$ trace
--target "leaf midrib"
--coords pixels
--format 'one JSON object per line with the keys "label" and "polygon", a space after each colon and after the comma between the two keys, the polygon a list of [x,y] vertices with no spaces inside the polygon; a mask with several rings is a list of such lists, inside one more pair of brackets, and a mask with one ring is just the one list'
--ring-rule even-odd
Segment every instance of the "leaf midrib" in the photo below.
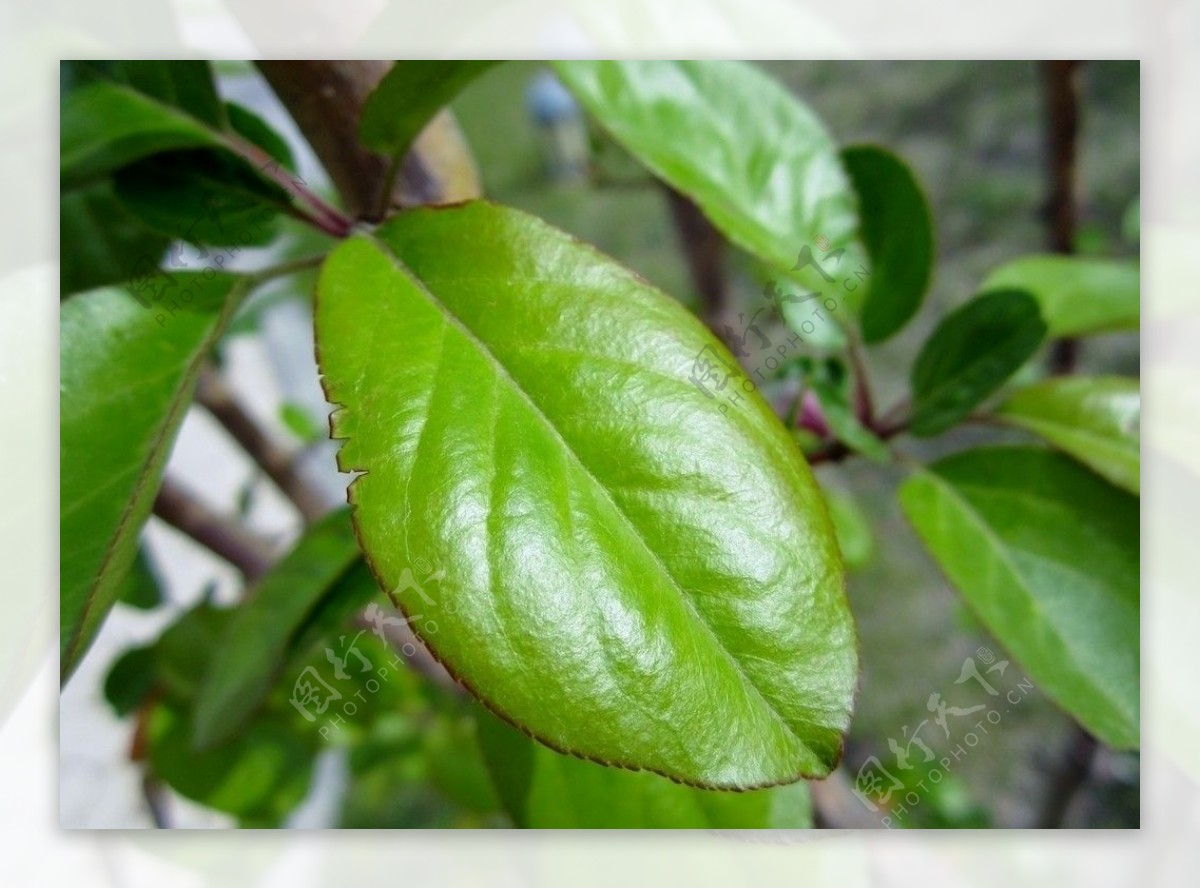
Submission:
{"label": "leaf midrib", "polygon": [[499,377],[504,377],[550,432],[558,439],[564,450],[581,469],[626,524],[658,568],[676,590],[697,623],[712,639],[715,645],[728,659],[736,673],[799,747],[810,755],[816,757],[816,753],[796,732],[780,711],[753,681],[740,662],[725,646],[715,631],[703,618],[692,599],[645,540],[639,528],[619,505],[605,485],[601,483],[556,426],[482,339],[439,299],[418,275],[410,269],[383,241],[368,235],[369,242],[393,264],[399,274],[411,281],[441,315],[446,323],[454,325],[486,358]]}

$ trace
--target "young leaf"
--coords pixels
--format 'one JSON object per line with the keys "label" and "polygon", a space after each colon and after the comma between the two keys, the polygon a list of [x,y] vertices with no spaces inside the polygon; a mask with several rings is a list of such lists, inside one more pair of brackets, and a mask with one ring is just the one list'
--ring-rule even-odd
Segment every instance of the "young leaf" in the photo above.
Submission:
{"label": "young leaf", "polygon": [[1115,484],[1135,494],[1140,492],[1140,397],[1138,381],[1130,378],[1110,377],[1056,377],[1017,391],[995,413],[999,419],[1038,434],[1050,443],[1079,460]]}
{"label": "young leaf", "polygon": [[835,490],[825,490],[826,498],[844,562],[848,570],[861,569],[871,562],[875,550],[874,533],[870,522],[854,498],[848,494]]}
{"label": "young leaf", "polygon": [[656,774],[623,770],[562,755],[539,744],[482,710],[478,718],[478,735],[484,758],[505,809],[518,827],[536,829],[798,829],[811,827],[811,804],[805,783],[741,793],[700,789],[681,785]]}
{"label": "young leaf", "polygon": [[879,342],[895,334],[916,314],[930,282],[934,253],[934,231],[929,207],[915,176],[905,163],[890,151],[878,146],[853,146],[842,151],[842,157],[858,197],[863,241],[871,262],[871,286],[861,310],[861,327],[863,338],[868,343]]}
{"label": "young leaf", "polygon": [[154,646],[127,649],[114,663],[106,676],[104,687],[104,696],[118,717],[124,717],[134,712],[149,695],[154,685],[156,677]]}
{"label": "young leaf", "polygon": [[[268,695],[282,667],[288,662],[289,648],[318,607],[335,608],[342,620],[379,590],[372,582],[350,588],[341,584],[360,557],[347,509],[333,512],[310,527],[293,549],[253,590],[248,601],[236,610],[220,643],[221,657],[215,659],[205,676],[195,703],[195,746],[201,750],[223,742],[239,730]],[[325,603],[325,599],[336,596],[337,602]]]}
{"label": "young leaf", "polygon": [[891,461],[891,455],[886,446],[859,418],[852,404],[851,380],[841,362],[833,357],[818,362],[804,356],[799,364],[804,374],[805,385],[810,388],[821,408],[823,419],[834,437],[851,449],[876,462],[886,463]]}
{"label": "young leaf", "polygon": [[439,60],[398,60],[371,93],[363,107],[359,132],[363,145],[386,155],[402,156],[427,123],[468,84],[499,61],[492,60],[443,61]]}
{"label": "young leaf", "polygon": [[1039,314],[1037,302],[1027,293],[1017,290],[1002,290],[983,294],[946,316],[924,344],[912,371],[913,410],[910,428],[914,435],[927,436],[938,434],[956,423],[1001,386],[1033,355],[1045,337],[1047,327]]}
{"label": "young leaf", "polygon": [[[421,630],[438,656],[469,689],[536,736],[565,750],[711,787],[752,787],[826,773],[837,763],[853,695],[857,657],[835,540],[819,493],[793,441],[757,393],[728,404],[713,398],[699,375],[707,354],[731,365],[733,358],[687,310],[592,249],[518,211],[475,201],[457,207],[400,214],[374,233],[345,241],[326,261],[318,284],[317,343],[335,437],[346,440],[338,457],[342,470],[364,472],[349,488],[356,530],[375,574],[406,612],[437,621],[437,635]],[[441,570],[444,595],[436,599],[399,583],[421,558]]]}
{"label": "young leaf", "polygon": [[113,288],[78,295],[62,304],[60,325],[61,675],[66,682],[122,588],[120,584],[136,554],[138,534],[150,512],[168,454],[193,393],[198,368],[232,312],[243,289],[232,275],[185,273],[170,276],[170,284],[162,281],[159,306],[143,305],[129,291]]}
{"label": "young leaf", "polygon": [[993,271],[985,281],[982,289],[1016,288],[1029,292],[1038,302],[1051,338],[1138,328],[1139,324],[1140,298],[1139,265],[1133,261],[1050,255],[1031,255],[1014,260]]}
{"label": "young leaf", "polygon": [[158,607],[163,601],[159,581],[150,565],[145,545],[139,547],[132,565],[122,585],[122,591],[119,597],[121,603],[137,609],[148,610]]}
{"label": "young leaf", "polygon": [[[858,221],[855,196],[833,141],[815,114],[775,81],[747,64],[721,61],[562,61],[554,63],[555,71],[601,125],[655,175],[692,199],[731,241],[793,278],[810,291],[830,296],[836,286],[830,273],[850,275],[867,262],[856,236]],[[786,321],[799,333],[811,310],[804,304],[789,302],[782,306]],[[811,252],[815,243],[825,252],[844,250],[835,262],[819,264]],[[841,330],[827,323],[804,335],[810,338],[822,329],[831,338]],[[796,259],[807,248],[809,258]]]}
{"label": "young leaf", "polygon": [[1139,502],[1061,454],[1039,448],[1003,447],[963,452],[944,459],[910,477],[900,489],[901,504],[929,551],[993,634],[1010,650],[1034,682],[1102,741],[1118,748],[1137,746],[1139,735]]}

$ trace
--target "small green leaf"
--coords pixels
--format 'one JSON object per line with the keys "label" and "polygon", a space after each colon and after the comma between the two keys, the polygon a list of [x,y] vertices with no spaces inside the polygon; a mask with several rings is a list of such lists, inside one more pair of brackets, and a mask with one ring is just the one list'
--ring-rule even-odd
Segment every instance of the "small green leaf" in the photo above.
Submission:
{"label": "small green leaf", "polygon": [[1017,391],[997,410],[996,415],[999,419],[1033,432],[1090,467],[1113,483],[1136,494],[1140,492],[1140,385],[1136,379],[1115,377],[1056,377]]}
{"label": "small green leaf", "polygon": [[930,281],[934,256],[934,231],[929,207],[915,176],[905,163],[888,150],[875,146],[854,146],[842,150],[842,157],[858,197],[863,242],[870,257],[871,269],[870,290],[861,310],[862,338],[869,343],[882,341],[899,331],[918,311]]}
{"label": "small green leaf", "polygon": [[60,195],[60,243],[63,247],[60,257],[60,293],[63,298],[72,294],[125,281],[156,267],[171,241],[167,236],[149,227],[125,209],[115,196],[112,180],[102,179],[83,187],[63,191]]}
{"label": "small green leaf", "polygon": [[947,576],[1039,687],[1104,742],[1118,748],[1137,747],[1139,735],[1139,510],[1137,498],[1115,488],[1063,455],[1042,448],[1002,447],[963,452],[944,459],[910,477],[900,489],[900,499],[907,516]]}
{"label": "small green leaf", "polygon": [[844,561],[848,570],[861,569],[871,562],[875,548],[874,535],[870,522],[854,498],[849,495],[836,490],[826,490],[826,498]]}
{"label": "small green leaf", "polygon": [[982,290],[1014,288],[1028,291],[1038,302],[1051,338],[1138,328],[1140,317],[1140,273],[1136,261],[1050,255],[1032,255],[1014,260],[993,271],[985,281]]}
{"label": "small green leaf", "polygon": [[[603,127],[654,174],[693,200],[728,239],[798,282],[805,290],[843,302],[861,301],[866,286],[848,289],[843,282],[867,264],[865,252],[856,240],[858,217],[854,192],[832,140],[819,118],[778,83],[748,64],[723,61],[561,61],[553,64],[559,76]],[[837,342],[843,339],[836,311],[824,313],[819,321],[810,321],[815,302],[799,301],[810,294],[800,293],[782,301],[781,311],[791,327],[808,341]],[[849,311],[840,323],[849,323]]]}
{"label": "small green leaf", "polygon": [[244,288],[232,275],[180,273],[137,285],[137,298],[128,290],[113,288],[78,295],[62,304],[60,326],[60,402],[61,676],[65,683],[121,590],[121,583],[136,555],[138,535],[151,510],[165,463],[191,397],[200,365],[232,313]]}
{"label": "small green leaf", "polygon": [[1002,290],[982,294],[946,316],[925,343],[915,363],[912,374],[913,412],[910,427],[913,434],[921,436],[935,435],[955,424],[1000,387],[1036,352],[1046,335],[1046,326],[1039,314],[1037,302],[1027,293],[1017,290]]}
{"label": "small green leaf", "polygon": [[142,610],[148,610],[158,607],[162,602],[162,593],[158,579],[150,565],[144,544],[138,550],[130,570],[123,583],[119,601],[123,604]]}
{"label": "small green leaf", "polygon": [[292,402],[286,402],[280,406],[279,418],[288,431],[304,444],[309,444],[323,437],[325,433],[312,418],[305,408]]}
{"label": "small green leaf", "polygon": [[[205,749],[225,741],[240,729],[269,694],[282,668],[288,663],[291,646],[319,608],[333,609],[342,620],[379,590],[371,581],[368,586],[347,587],[340,585],[360,557],[347,509],[335,511],[311,526],[289,554],[251,591],[247,602],[236,610],[218,646],[221,653],[207,672],[196,699],[194,719],[196,748]],[[337,596],[337,602],[324,602],[329,596]]]}
{"label": "small green leaf", "polygon": [[[857,659],[836,544],[821,497],[792,439],[755,392],[732,404],[717,400],[700,373],[705,355],[734,359],[686,309],[585,245],[523,213],[479,201],[455,207],[399,214],[370,236],[357,236],[340,245],[324,264],[318,286],[317,342],[335,438],[346,439],[338,458],[342,470],[363,472],[349,487],[356,531],[377,576],[426,636],[440,658],[471,690],[537,736],[566,750],[711,786],[751,787],[829,772],[839,757],[855,682]],[[420,559],[442,572],[438,587],[428,590],[408,584]]]}
{"label": "small green leaf", "polygon": [[535,743],[521,733],[486,712],[479,711],[479,739],[487,765],[502,803],[518,827],[539,829],[754,829],[811,827],[811,806],[806,785],[802,782],[783,787],[746,792],[713,791],[684,786],[657,775],[606,766],[563,755]]}
{"label": "small green leaf", "polygon": [[149,695],[156,681],[156,666],[154,646],[127,649],[113,664],[106,677],[104,685],[104,696],[118,717],[125,717],[135,711]]}
{"label": "small green leaf", "polygon": [[485,60],[451,61],[429,60],[400,60],[395,63],[369,96],[363,108],[359,132],[363,144],[376,151],[390,155],[403,155],[427,123],[467,85],[498,62]]}

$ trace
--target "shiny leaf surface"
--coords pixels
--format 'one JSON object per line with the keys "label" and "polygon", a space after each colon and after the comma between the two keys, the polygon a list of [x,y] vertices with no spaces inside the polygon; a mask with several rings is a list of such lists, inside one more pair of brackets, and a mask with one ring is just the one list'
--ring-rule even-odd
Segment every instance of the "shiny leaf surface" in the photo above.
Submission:
{"label": "shiny leaf surface", "polygon": [[[601,760],[657,771],[700,786],[751,787],[825,773],[837,762],[853,693],[857,660],[836,545],[819,492],[794,443],[757,393],[723,409],[697,382],[704,354],[733,362],[727,351],[682,307],[595,251],[523,213],[479,202],[450,209],[413,211],[340,246],[325,263],[318,286],[317,343],[335,437],[346,440],[338,457],[342,470],[363,472],[349,487],[356,529],[375,574],[408,614],[422,614],[425,639],[459,678],[498,711],[553,746]],[[423,561],[438,569],[440,587],[426,591],[412,572]]]}
{"label": "shiny leaf surface", "polygon": [[[122,581],[136,554],[138,534],[150,511],[169,451],[192,395],[200,364],[220,333],[242,292],[231,275],[175,274],[160,301],[144,306],[126,289],[106,289],[78,295],[62,304],[60,326],[60,405],[61,673],[65,682],[122,588]],[[181,307],[172,313],[164,307],[166,299]]]}
{"label": "shiny leaf surface", "polygon": [[1137,499],[1105,482],[1064,455],[1039,448],[1004,447],[963,452],[944,459],[910,477],[901,488],[900,499],[907,516],[946,575],[1039,687],[1104,742],[1119,748],[1137,746],[1139,735],[1139,509]]}
{"label": "shiny leaf surface", "polygon": [[1059,377],[1046,380],[1015,392],[995,413],[999,419],[1035,433],[1088,466],[1115,484],[1135,494],[1140,493],[1140,394],[1138,380],[1118,377]]}
{"label": "shiny leaf surface", "polygon": [[[840,279],[866,264],[866,255],[856,238],[858,219],[855,194],[830,136],[817,116],[778,83],[748,64],[723,61],[562,61],[554,63],[557,73],[599,123],[654,174],[692,199],[731,241],[793,278],[808,290],[841,299]],[[813,322],[815,331],[800,331],[811,315],[811,304],[787,302],[781,307],[788,324],[808,339],[840,337],[837,318]],[[845,250],[836,260],[823,258],[820,253]]]}

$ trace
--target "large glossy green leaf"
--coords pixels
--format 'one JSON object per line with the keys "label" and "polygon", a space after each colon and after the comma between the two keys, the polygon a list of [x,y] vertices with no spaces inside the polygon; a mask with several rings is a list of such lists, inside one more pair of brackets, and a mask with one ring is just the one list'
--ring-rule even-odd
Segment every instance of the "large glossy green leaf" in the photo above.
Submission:
{"label": "large glossy green leaf", "polygon": [[111,180],[103,179],[81,188],[64,191],[60,196],[60,292],[62,296],[113,284],[132,278],[142,269],[156,268],[170,241],[169,237],[147,226],[123,207],[114,194]]}
{"label": "large glossy green leaf", "polygon": [[[727,404],[701,388],[706,355],[732,365],[733,358],[688,311],[594,250],[516,210],[475,202],[457,207],[400,214],[375,233],[344,242],[326,261],[318,286],[317,343],[335,437],[346,440],[338,457],[342,470],[364,472],[349,488],[356,529],[375,574],[405,611],[436,620],[436,634],[417,622],[428,643],[463,683],[515,723],[560,749],[709,786],[750,787],[826,773],[837,762],[855,685],[856,655],[837,548],[820,495],[794,443],[757,393]],[[443,572],[437,590],[412,586],[419,559]]]}
{"label": "large glossy green leaf", "polygon": [[[845,289],[844,281],[868,262],[856,236],[858,217],[854,192],[832,139],[817,116],[774,80],[747,64],[723,61],[556,61],[555,71],[605,129],[657,176],[691,198],[732,242],[764,260],[808,289],[841,303],[862,300],[866,285]],[[788,323],[805,338],[835,339],[850,313],[839,319],[837,308],[805,326],[818,302],[799,301],[805,294],[789,294],[781,308]]]}
{"label": "large glossy green leaf", "polygon": [[61,675],[66,681],[122,588],[121,582],[136,554],[138,532],[149,514],[169,451],[191,398],[200,364],[226,323],[244,289],[232,275],[188,273],[153,282],[160,298],[154,302],[145,288],[145,306],[127,290],[115,288],[83,293],[62,304],[60,326],[60,407]]}
{"label": "large glossy green leaf", "polygon": [[526,736],[487,713],[479,713],[478,738],[500,800],[517,827],[537,829],[754,829],[811,827],[811,806],[806,785],[802,781],[788,786],[744,792],[716,791],[684,786],[658,775],[615,768],[565,756],[533,742]]}
{"label": "large glossy green leaf", "polygon": [[1117,485],[1136,494],[1140,492],[1140,385],[1136,379],[1116,377],[1056,377],[1018,390],[998,409],[996,416],[1006,422],[1028,429],[1087,465]]}
{"label": "large glossy green leaf", "polygon": [[1136,747],[1139,736],[1139,513],[1138,500],[1112,486],[1062,454],[1040,448],[1004,447],[958,453],[914,474],[900,489],[901,504],[929,551],[992,632],[1008,648],[1039,687],[1104,742],[1117,747]]}
{"label": "large glossy green leaf", "polygon": [[1014,260],[994,270],[984,282],[983,289],[1015,288],[1025,290],[1037,299],[1051,337],[1057,337],[1138,328],[1140,318],[1140,268],[1135,261],[1052,255],[1031,255]]}
{"label": "large glossy green leaf", "polygon": [[372,92],[364,105],[360,122],[360,138],[367,147],[392,156],[403,154],[427,123],[468,84],[498,62],[490,60],[398,60]]}
{"label": "large glossy green leaf", "polygon": [[292,550],[251,592],[247,602],[237,609],[220,644],[221,655],[207,672],[195,704],[195,744],[200,750],[226,740],[242,726],[267,697],[282,668],[290,661],[291,647],[301,639],[306,625],[319,611],[334,612],[334,617],[343,619],[379,591],[369,576],[361,578],[367,583],[344,584],[361,558],[347,509],[337,510],[310,527]]}
{"label": "large glossy green leaf", "polygon": [[861,329],[864,340],[869,343],[881,341],[898,332],[917,312],[930,282],[934,256],[934,231],[929,207],[914,174],[895,154],[880,146],[852,146],[843,150],[842,157],[858,196],[863,241],[871,261],[870,290],[861,309]]}
{"label": "large glossy green leaf", "polygon": [[1037,302],[1027,293],[1017,290],[1002,290],[983,294],[948,315],[940,322],[922,348],[912,371],[913,409],[910,428],[915,435],[924,436],[938,434],[956,423],[1005,383],[1035,352],[1045,338],[1046,326],[1039,313]]}

